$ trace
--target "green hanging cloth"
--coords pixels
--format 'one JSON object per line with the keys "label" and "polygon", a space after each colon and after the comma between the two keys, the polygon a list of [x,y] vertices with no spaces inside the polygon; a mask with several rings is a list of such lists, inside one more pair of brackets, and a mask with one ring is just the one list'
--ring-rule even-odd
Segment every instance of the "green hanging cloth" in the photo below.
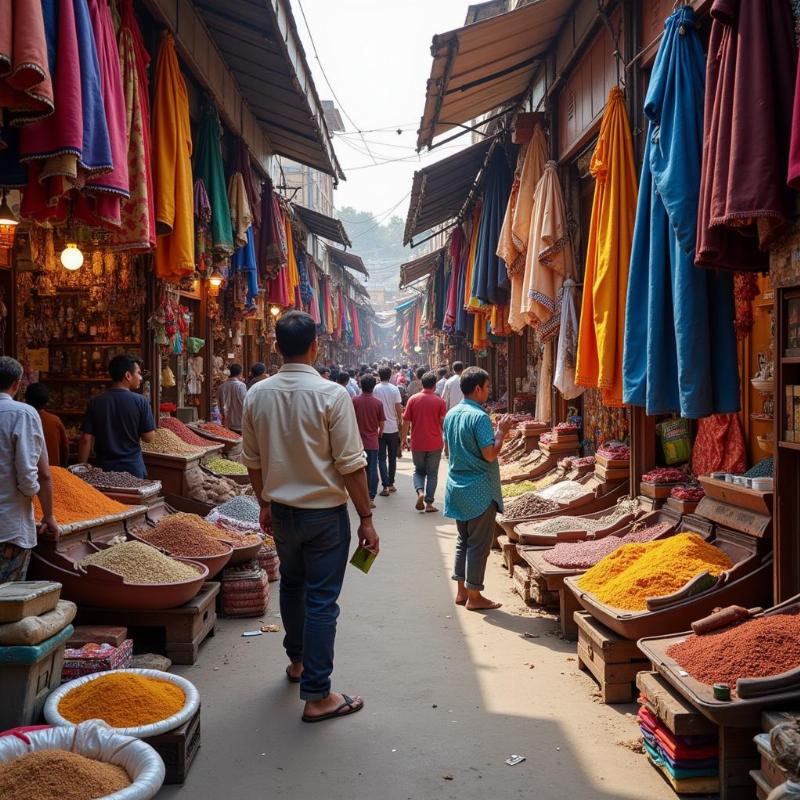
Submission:
{"label": "green hanging cloth", "polygon": [[230,210],[221,151],[221,141],[222,129],[216,109],[212,106],[206,105],[203,110],[196,137],[194,176],[202,180],[207,192],[211,208],[211,247],[218,253],[233,254],[234,246]]}

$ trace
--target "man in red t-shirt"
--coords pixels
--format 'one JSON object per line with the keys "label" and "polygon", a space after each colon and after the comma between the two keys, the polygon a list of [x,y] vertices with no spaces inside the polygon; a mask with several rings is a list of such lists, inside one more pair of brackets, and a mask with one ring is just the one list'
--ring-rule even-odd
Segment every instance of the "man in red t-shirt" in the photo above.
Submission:
{"label": "man in red t-shirt", "polygon": [[438,472],[443,446],[442,426],[446,411],[445,402],[435,393],[436,377],[434,373],[428,372],[422,376],[422,391],[409,398],[403,417],[403,425],[400,439],[405,448],[409,426],[411,430],[410,448],[415,469],[413,477],[413,484],[417,493],[416,510],[431,513],[438,511],[433,505],[438,479]]}
{"label": "man in red t-shirt", "polygon": [[378,471],[378,462],[379,440],[382,434],[385,420],[385,414],[382,401],[372,395],[377,381],[373,375],[367,374],[361,378],[360,386],[362,393],[352,399],[355,410],[358,426],[367,458],[367,478],[371,507],[375,507],[374,499],[377,493],[379,476]]}

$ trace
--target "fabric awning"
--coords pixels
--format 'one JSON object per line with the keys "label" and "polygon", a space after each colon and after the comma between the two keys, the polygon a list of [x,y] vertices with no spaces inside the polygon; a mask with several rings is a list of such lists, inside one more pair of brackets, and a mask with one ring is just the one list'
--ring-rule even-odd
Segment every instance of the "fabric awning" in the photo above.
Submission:
{"label": "fabric awning", "polygon": [[353,253],[336,248],[328,246],[327,250],[331,261],[341,267],[351,269],[360,272],[369,278],[369,274],[361,257]]}
{"label": "fabric awning", "polygon": [[463,208],[480,170],[495,139],[488,138],[420,170],[414,172],[410,202],[404,233],[403,245],[407,245],[414,236],[456,217]]}
{"label": "fabric awning", "polygon": [[292,208],[310,232],[330,241],[334,241],[346,246],[352,245],[341,220],[329,216],[297,204],[292,203]]}
{"label": "fabric awning", "polygon": [[335,180],[344,176],[332,146],[323,108],[313,81],[289,2],[285,0],[224,0],[193,0],[225,62],[229,65],[244,97],[266,134],[275,153],[333,176]]}
{"label": "fabric awning", "polygon": [[528,4],[516,9],[434,37],[431,48],[433,63],[427,84],[425,106],[418,133],[417,150],[431,146],[434,138],[458,125],[477,118],[494,109],[522,98],[531,83],[537,67],[555,39],[575,0],[533,0]]}
{"label": "fabric awning", "polygon": [[400,289],[404,288],[415,282],[424,278],[433,273],[438,267],[440,260],[443,256],[445,248],[443,247],[416,259],[405,263],[400,268]]}

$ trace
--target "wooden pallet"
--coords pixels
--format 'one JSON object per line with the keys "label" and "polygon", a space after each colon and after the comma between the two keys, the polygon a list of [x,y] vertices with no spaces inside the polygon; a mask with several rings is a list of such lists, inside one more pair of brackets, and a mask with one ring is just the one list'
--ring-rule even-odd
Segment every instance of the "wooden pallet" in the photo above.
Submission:
{"label": "wooden pallet", "polygon": [[201,710],[199,707],[191,719],[178,728],[160,735],[143,739],[159,753],[164,763],[166,771],[165,784],[183,784],[200,746],[200,736],[201,732],[200,717]]}
{"label": "wooden pallet", "polygon": [[[81,624],[102,625],[122,625],[130,629],[162,629],[164,637],[164,653],[175,664],[196,664],[200,646],[206,638],[213,635],[217,618],[215,606],[220,587],[219,582],[205,582],[197,596],[179,608],[158,610],[130,610],[80,607],[77,618]],[[135,631],[133,637],[136,644]]]}
{"label": "wooden pallet", "polygon": [[640,671],[649,669],[649,662],[644,657],[634,641],[624,639],[598,622],[588,612],[578,611],[573,614],[578,630],[578,668],[591,673],[599,684],[602,702],[607,704],[626,703],[632,702],[635,696],[635,679]]}

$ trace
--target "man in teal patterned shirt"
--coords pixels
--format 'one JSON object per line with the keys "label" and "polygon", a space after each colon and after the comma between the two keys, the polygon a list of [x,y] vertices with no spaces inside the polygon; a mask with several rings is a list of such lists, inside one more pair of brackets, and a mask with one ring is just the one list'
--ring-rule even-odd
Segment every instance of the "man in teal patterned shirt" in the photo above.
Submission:
{"label": "man in teal patterned shirt", "polygon": [[490,417],[482,407],[488,399],[490,390],[489,374],[481,368],[469,367],[462,372],[459,385],[465,398],[447,413],[444,423],[444,432],[449,454],[449,468],[445,494],[444,515],[456,521],[458,531],[453,578],[458,584],[456,603],[470,610],[491,610],[502,605],[483,596],[485,567],[493,540],[496,514],[503,511],[500,475],[497,457],[513,421],[508,414],[502,417],[495,432],[492,428]]}

